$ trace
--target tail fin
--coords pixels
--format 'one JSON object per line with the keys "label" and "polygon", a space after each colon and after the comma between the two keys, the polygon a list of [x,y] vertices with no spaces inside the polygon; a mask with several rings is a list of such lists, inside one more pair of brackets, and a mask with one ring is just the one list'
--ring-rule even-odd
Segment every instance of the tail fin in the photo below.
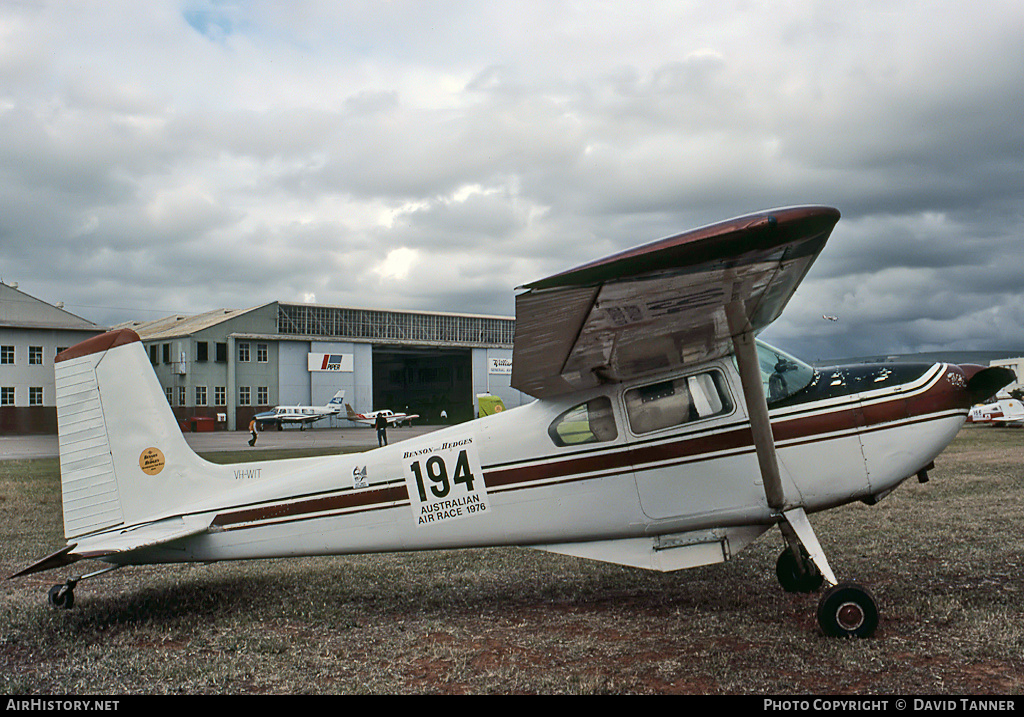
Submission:
{"label": "tail fin", "polygon": [[339,410],[344,403],[345,391],[346,390],[342,389],[337,391],[333,398],[330,400],[326,406],[326,408],[333,408]]}
{"label": "tail fin", "polygon": [[174,510],[209,494],[214,487],[198,479],[205,464],[187,445],[153,371],[138,334],[124,328],[92,338],[57,355],[55,370],[64,526],[66,539],[176,514]]}
{"label": "tail fin", "polygon": [[345,406],[347,410],[347,416],[350,418],[357,418],[360,416],[353,409],[350,404],[346,403]]}

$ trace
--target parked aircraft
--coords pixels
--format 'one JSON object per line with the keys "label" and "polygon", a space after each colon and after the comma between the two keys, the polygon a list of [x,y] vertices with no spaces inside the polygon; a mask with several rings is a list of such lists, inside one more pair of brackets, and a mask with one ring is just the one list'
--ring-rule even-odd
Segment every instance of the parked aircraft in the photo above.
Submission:
{"label": "parked aircraft", "polygon": [[388,425],[401,425],[407,422],[411,424],[412,420],[420,416],[417,414],[396,413],[388,409],[384,409],[365,413],[356,413],[350,404],[345,404],[347,411],[346,418],[353,422],[364,424],[370,426],[374,426],[378,415],[383,415],[388,422]]}
{"label": "parked aircraft", "polygon": [[340,414],[341,408],[344,404],[345,390],[339,390],[325,406],[277,406],[271,411],[256,414],[254,418],[260,425],[276,425],[279,431],[287,424],[298,424],[301,429],[326,417]]}
{"label": "parked aircraft", "polygon": [[1006,391],[1000,391],[995,397],[997,401],[972,407],[967,422],[978,424],[987,424],[1005,426],[1019,426],[1024,425],[1024,405],[1019,400],[1012,398]]}
{"label": "parked aircraft", "polygon": [[973,403],[1014,379],[1011,370],[939,363],[859,365],[817,369],[754,338],[778,317],[823,248],[840,214],[828,207],[796,207],[754,214],[673,236],[526,285],[516,299],[512,386],[537,398],[531,403],[360,454],[214,466],[192,453],[176,424],[137,334],[123,329],[88,340],[62,353],[55,362],[66,547],[19,572],[20,576],[93,558],[106,566],[52,587],[50,604],[70,608],[78,580],[126,565],[515,545],[664,571],[726,561],[775,525],[784,539],[775,572],[785,591],[813,592],[827,584],[816,611],[819,627],[828,635],[864,637],[874,633],[879,611],[868,588],[836,580],[808,516],[852,501],[878,502],[911,476],[925,481],[933,460],[956,435]]}

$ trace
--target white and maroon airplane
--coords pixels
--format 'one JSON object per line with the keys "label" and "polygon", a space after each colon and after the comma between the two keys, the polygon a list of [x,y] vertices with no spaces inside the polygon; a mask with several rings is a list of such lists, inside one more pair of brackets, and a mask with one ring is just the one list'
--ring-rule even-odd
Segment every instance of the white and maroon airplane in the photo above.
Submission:
{"label": "white and maroon airplane", "polygon": [[517,298],[512,385],[538,399],[529,404],[360,454],[216,466],[197,457],[184,441],[137,335],[125,329],[87,340],[59,355],[56,366],[65,548],[18,573],[24,575],[92,558],[106,566],[51,588],[50,603],[70,608],[78,580],[126,565],[516,545],[665,571],[725,561],[776,525],[785,541],[775,569],[784,590],[810,592],[828,583],[817,612],[825,634],[866,637],[877,627],[877,606],[866,588],[836,580],[807,516],[854,501],[877,502],[911,476],[924,480],[933,460],[958,433],[972,404],[1014,379],[1010,370],[945,364],[854,366],[815,369],[754,339],[784,308],[839,221],[839,211],[824,207],[798,207],[750,215],[648,244],[527,285]]}

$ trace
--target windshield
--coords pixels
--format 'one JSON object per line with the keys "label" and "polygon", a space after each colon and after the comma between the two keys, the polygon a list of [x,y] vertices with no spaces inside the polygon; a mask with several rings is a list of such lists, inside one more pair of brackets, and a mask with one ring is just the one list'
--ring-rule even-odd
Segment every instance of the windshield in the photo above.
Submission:
{"label": "windshield", "polygon": [[811,366],[796,358],[759,340],[755,340],[763,385],[768,404],[777,403],[797,393],[810,384],[815,375],[815,371]]}

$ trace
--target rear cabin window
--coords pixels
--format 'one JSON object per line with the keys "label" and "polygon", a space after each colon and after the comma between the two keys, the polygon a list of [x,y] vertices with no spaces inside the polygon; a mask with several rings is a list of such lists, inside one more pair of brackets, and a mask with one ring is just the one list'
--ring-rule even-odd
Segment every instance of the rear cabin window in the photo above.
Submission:
{"label": "rear cabin window", "polygon": [[549,434],[554,443],[559,446],[569,446],[610,441],[617,439],[618,433],[610,399],[602,396],[578,405],[561,414],[549,427]]}
{"label": "rear cabin window", "polygon": [[630,390],[625,393],[626,409],[632,431],[637,434],[641,434],[729,413],[733,410],[733,405],[725,386],[725,379],[720,372],[714,371],[679,378]]}

